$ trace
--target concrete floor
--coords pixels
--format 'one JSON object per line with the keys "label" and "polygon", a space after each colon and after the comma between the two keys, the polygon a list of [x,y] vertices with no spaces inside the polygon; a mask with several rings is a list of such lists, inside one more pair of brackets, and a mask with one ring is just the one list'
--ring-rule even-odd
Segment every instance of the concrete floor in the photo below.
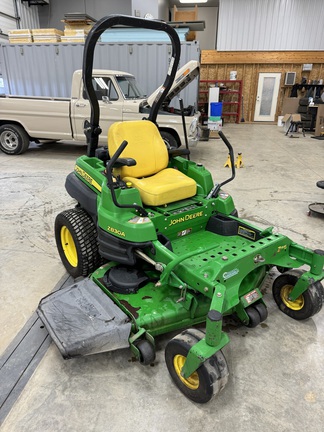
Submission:
{"label": "concrete floor", "polygon": [[[221,394],[206,405],[196,405],[185,398],[172,383],[164,362],[164,347],[173,334],[157,338],[157,356],[154,366],[144,367],[132,361],[129,349],[65,361],[55,346],[51,345],[0,428],[2,432],[88,431],[179,431],[285,431],[307,430],[311,432],[322,432],[324,421],[324,374],[322,366],[324,361],[324,311],[304,322],[293,321],[279,311],[272,298],[270,279],[276,274],[272,273],[263,288],[269,312],[268,321],[254,329],[226,325],[231,341],[224,349],[230,372],[229,382]],[[67,143],[33,145],[23,156],[13,157],[0,153],[0,263],[0,325],[1,331],[0,356],[37,307],[40,298],[48,294],[66,273],[60,261],[54,241],[53,224],[56,214],[75,205],[64,189],[65,176],[73,169],[75,159],[86,151],[84,146]],[[324,202],[324,192],[315,186],[316,181],[324,178],[324,141],[312,139],[310,133],[295,140],[285,136],[283,130],[274,125],[232,124],[224,126],[224,132],[232,143],[235,153],[243,152],[244,168],[237,170],[236,180],[223,188],[233,195],[240,216],[262,227],[272,225],[295,241],[312,248],[324,248],[324,220],[318,217],[307,217],[308,204],[315,201]],[[208,166],[217,182],[223,180],[229,175],[229,169],[223,167],[227,157],[227,151],[221,141],[216,139],[201,143],[192,151],[192,159]]]}

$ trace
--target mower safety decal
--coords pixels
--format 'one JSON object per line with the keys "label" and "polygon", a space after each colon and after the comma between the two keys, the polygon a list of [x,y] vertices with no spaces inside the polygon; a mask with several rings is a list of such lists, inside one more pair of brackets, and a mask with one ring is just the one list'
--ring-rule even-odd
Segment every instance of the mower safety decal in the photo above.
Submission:
{"label": "mower safety decal", "polygon": [[241,226],[239,226],[238,229],[238,235],[240,235],[244,237],[249,238],[251,240],[255,240],[256,236],[256,232],[245,227]]}
{"label": "mower safety decal", "polygon": [[80,166],[75,165],[74,171],[87,181],[87,182],[99,191],[101,192],[101,186],[85,171],[79,167]]}
{"label": "mower safety decal", "polygon": [[177,219],[172,219],[169,224],[169,226],[172,226],[177,224],[180,223],[190,220],[200,217],[202,217],[204,214],[204,212],[202,211],[191,214],[188,214]]}
{"label": "mower safety decal", "polygon": [[254,290],[244,296],[244,298],[248,304],[252,304],[250,303],[254,302],[260,298],[260,296],[257,290]]}
{"label": "mower safety decal", "polygon": [[189,229],[184,230],[177,233],[177,237],[182,237],[191,233],[192,229],[193,228],[189,228]]}

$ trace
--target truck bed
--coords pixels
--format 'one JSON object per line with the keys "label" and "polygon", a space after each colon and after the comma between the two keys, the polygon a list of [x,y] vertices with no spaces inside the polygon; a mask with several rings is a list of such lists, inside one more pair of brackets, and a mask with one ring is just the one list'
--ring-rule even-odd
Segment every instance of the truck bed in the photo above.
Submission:
{"label": "truck bed", "polygon": [[70,118],[70,100],[62,98],[30,97],[4,96],[0,98],[0,119],[6,119],[6,122],[16,122],[22,125],[32,138],[60,140],[63,139],[72,139],[72,132]]}

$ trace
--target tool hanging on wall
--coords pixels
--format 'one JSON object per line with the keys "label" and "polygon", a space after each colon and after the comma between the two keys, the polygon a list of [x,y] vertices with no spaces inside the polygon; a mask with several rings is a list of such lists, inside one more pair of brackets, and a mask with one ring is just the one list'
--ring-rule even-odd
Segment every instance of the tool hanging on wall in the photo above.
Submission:
{"label": "tool hanging on wall", "polygon": [[244,115],[244,98],[242,95],[242,116],[240,121],[243,122],[245,122]]}

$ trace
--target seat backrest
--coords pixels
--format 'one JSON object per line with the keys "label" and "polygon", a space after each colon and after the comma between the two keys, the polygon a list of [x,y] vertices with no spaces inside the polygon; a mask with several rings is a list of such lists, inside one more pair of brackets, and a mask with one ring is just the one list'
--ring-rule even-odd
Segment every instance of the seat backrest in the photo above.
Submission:
{"label": "seat backrest", "polygon": [[121,178],[128,176],[138,178],[151,176],[167,167],[168,163],[168,153],[164,142],[156,125],[150,121],[141,120],[137,121],[116,122],[109,128],[108,135],[108,148],[110,156],[114,154],[124,140],[128,142],[127,146],[120,156],[126,158],[132,158],[136,160],[136,165],[131,167],[122,167],[121,172]]}

